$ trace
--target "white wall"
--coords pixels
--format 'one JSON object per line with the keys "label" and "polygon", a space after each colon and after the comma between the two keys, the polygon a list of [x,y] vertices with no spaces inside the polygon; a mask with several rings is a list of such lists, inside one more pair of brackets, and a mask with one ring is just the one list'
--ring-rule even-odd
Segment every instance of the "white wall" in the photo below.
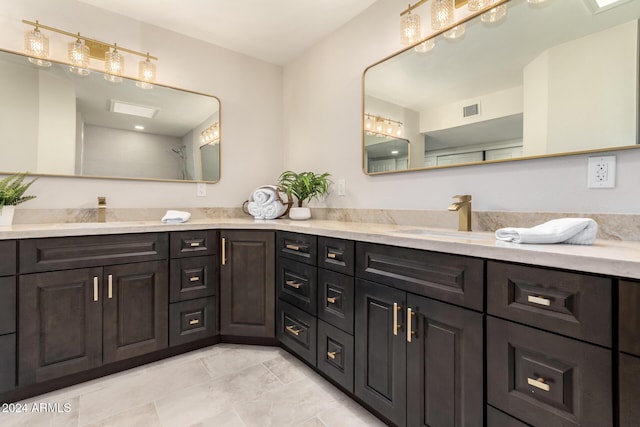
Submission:
{"label": "white wall", "polygon": [[[283,169],[282,132],[282,68],[211,44],[196,40],[72,0],[22,0],[0,2],[0,48],[21,52],[24,32],[30,28],[21,22],[22,19],[37,20],[45,24],[101,40],[117,43],[121,46],[157,55],[158,81],[164,84],[218,96],[221,102],[222,138],[222,176],[219,183],[207,185],[207,197],[196,198],[196,184],[46,177],[39,180],[29,192],[39,197],[20,208],[71,208],[94,207],[97,194],[107,196],[110,207],[118,208],[139,207],[183,207],[240,206],[252,189],[262,184],[274,182]],[[53,58],[66,59],[66,44],[70,39],[49,33]],[[137,75],[137,60],[127,56],[127,74]]]}
{"label": "white wall", "polygon": [[335,179],[346,179],[347,197],[331,195],[326,204],[333,207],[419,209],[445,210],[454,194],[473,194],[474,208],[482,210],[607,212],[640,213],[640,202],[636,188],[640,178],[640,150],[617,151],[617,188],[609,190],[590,190],[586,188],[587,155],[582,155],[474,166],[469,166],[377,176],[366,176],[361,172],[362,74],[366,67],[399,49],[399,13],[404,6],[393,0],[379,0],[366,11],[287,66],[284,71],[286,167],[299,170],[329,171]]}

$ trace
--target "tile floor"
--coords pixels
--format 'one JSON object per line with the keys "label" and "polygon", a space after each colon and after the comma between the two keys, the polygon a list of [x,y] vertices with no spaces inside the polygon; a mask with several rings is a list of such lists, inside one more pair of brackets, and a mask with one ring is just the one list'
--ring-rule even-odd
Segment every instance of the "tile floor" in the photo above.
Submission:
{"label": "tile floor", "polygon": [[[207,426],[223,427],[282,426],[317,427],[328,426],[383,426],[384,424],[301,362],[280,348],[223,344],[178,356],[36,397],[22,403],[29,412],[15,413],[0,413],[0,427],[76,427],[95,426],[168,427]],[[44,408],[44,412],[31,412],[36,408]]]}

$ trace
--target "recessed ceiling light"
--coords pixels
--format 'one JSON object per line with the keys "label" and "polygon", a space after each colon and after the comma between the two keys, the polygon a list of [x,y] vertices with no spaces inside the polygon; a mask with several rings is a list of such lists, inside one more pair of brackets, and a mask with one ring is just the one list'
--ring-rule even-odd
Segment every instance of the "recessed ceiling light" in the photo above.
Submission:
{"label": "recessed ceiling light", "polygon": [[590,9],[592,13],[598,13],[612,8],[621,5],[630,1],[631,0],[585,0],[586,5]]}
{"label": "recessed ceiling light", "polygon": [[398,150],[395,150],[391,151],[391,154],[395,154],[394,155],[399,153],[399,151]]}
{"label": "recessed ceiling light", "polygon": [[142,117],[148,118],[152,118],[158,113],[159,109],[152,107],[145,106],[141,105],[132,104],[112,99],[110,102],[110,111],[112,112]]}
{"label": "recessed ceiling light", "polygon": [[145,128],[144,126],[140,125],[136,125],[133,127],[137,130],[144,130]]}

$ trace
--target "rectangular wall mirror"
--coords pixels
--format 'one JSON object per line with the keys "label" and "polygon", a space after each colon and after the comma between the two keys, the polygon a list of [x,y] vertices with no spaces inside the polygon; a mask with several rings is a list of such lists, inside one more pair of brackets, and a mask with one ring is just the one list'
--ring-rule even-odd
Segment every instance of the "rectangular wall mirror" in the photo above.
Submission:
{"label": "rectangular wall mirror", "polygon": [[[512,0],[505,3],[507,11],[503,19],[493,23],[482,22],[480,13],[466,21],[466,32],[461,38],[449,39],[439,34],[425,43],[413,46],[369,67],[363,75],[363,111],[365,118],[363,129],[363,171],[369,174],[512,160],[638,147],[639,95],[639,35],[640,1],[622,1],[602,11],[593,10],[592,0],[549,0],[540,4],[531,4],[524,0]],[[378,160],[371,157],[371,135],[376,133],[366,121],[370,116],[392,125],[401,123],[401,138],[407,140],[410,149],[403,154],[409,162],[397,161],[393,170],[390,159],[392,148],[378,154]]]}
{"label": "rectangular wall mirror", "polygon": [[[150,89],[142,89],[136,86],[136,81],[124,77],[120,83],[107,82],[100,71],[92,71],[84,77],[70,72],[68,65],[52,62],[51,67],[39,67],[29,62],[27,56],[0,50],[0,163],[0,173],[28,172],[32,174],[45,175],[181,181],[198,181],[215,182],[220,179],[220,103],[217,97],[156,84]],[[216,138],[203,139],[203,132],[214,127],[218,133]]]}

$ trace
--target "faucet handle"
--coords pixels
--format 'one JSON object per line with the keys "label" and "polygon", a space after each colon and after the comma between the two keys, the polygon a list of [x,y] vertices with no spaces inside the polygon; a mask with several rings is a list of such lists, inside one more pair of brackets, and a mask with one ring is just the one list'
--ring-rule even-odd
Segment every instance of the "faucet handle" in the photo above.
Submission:
{"label": "faucet handle", "polygon": [[471,201],[472,197],[471,195],[454,195],[456,196],[451,196],[455,199],[456,199],[461,202],[467,202]]}

